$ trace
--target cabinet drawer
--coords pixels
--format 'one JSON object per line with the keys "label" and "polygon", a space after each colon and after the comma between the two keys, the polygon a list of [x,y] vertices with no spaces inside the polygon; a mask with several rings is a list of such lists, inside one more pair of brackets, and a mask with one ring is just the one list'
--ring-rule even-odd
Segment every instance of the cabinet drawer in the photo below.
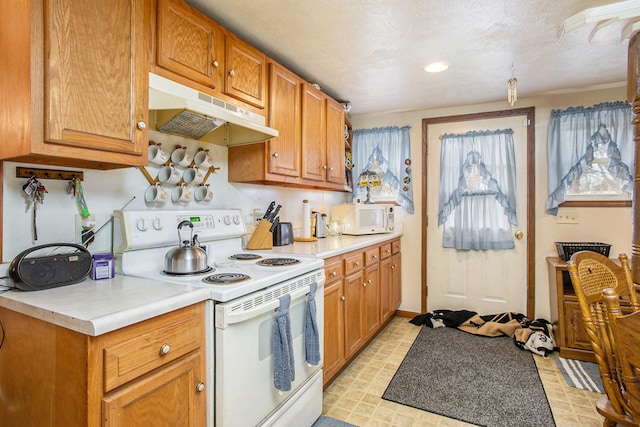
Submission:
{"label": "cabinet drawer", "polygon": [[386,243],[388,244],[381,245],[380,250],[380,255],[381,259],[385,259],[392,255],[391,243]]}
{"label": "cabinet drawer", "polygon": [[395,254],[399,252],[400,252],[401,248],[400,240],[399,239],[392,242],[391,243],[392,249],[392,253]]}
{"label": "cabinet drawer", "polygon": [[342,279],[343,275],[343,270],[342,261],[339,259],[334,259],[333,261],[329,261],[325,263],[325,270],[326,282],[331,283]]}
{"label": "cabinet drawer", "polygon": [[365,266],[369,266],[374,264],[378,262],[379,260],[379,251],[378,247],[374,247],[376,248],[369,249],[365,251]]}
{"label": "cabinet drawer", "polygon": [[[144,322],[141,326],[147,330],[143,333],[127,334],[131,338],[105,346],[103,350],[104,370],[104,391],[107,392],[140,376],[176,359],[200,347],[203,334],[203,325],[199,310],[186,311],[179,317],[166,315]],[[141,329],[134,326],[134,330]]]}
{"label": "cabinet drawer", "polygon": [[357,253],[357,254],[345,256],[344,261],[344,275],[347,276],[353,273],[361,270],[363,266],[363,253]]}

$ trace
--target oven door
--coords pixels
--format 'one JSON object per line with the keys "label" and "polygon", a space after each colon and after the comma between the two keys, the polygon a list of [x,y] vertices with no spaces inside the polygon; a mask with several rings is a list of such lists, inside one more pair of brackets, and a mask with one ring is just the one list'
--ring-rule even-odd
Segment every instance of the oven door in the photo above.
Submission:
{"label": "oven door", "polygon": [[[322,409],[321,369],[323,361],[314,366],[306,363],[304,348],[304,326],[307,296],[310,282],[317,282],[315,297],[320,350],[322,356],[324,337],[324,270],[317,271],[232,301],[216,305],[215,312],[215,379],[216,383],[215,398],[215,408],[216,426],[231,427],[235,426],[278,425],[278,420],[294,418],[299,426],[310,425],[320,416]],[[279,298],[286,293],[291,294],[290,318],[295,364],[295,379],[289,392],[282,392],[274,387],[273,347],[272,342]]]}

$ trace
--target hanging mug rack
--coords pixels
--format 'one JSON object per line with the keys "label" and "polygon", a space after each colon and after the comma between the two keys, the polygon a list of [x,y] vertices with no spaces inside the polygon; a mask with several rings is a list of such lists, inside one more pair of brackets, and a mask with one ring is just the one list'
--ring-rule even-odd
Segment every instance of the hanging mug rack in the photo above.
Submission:
{"label": "hanging mug rack", "polygon": [[[156,165],[160,167],[173,164],[177,168],[182,168],[185,170],[189,168],[200,167],[200,166],[196,161],[196,157],[201,151],[205,153],[209,151],[200,147],[191,160],[189,164],[185,166],[181,166],[174,164],[171,159],[171,155],[167,155],[167,159],[164,163]],[[159,182],[158,176],[154,177],[149,173],[146,166],[140,166],[138,168],[152,186]],[[203,169],[207,171],[202,181],[197,185],[204,186],[212,173],[213,173],[221,167],[216,167],[211,164],[207,167]],[[184,177],[181,177],[179,181],[174,185],[179,186],[185,184],[189,184],[184,181]],[[150,141],[148,145],[161,147],[161,144]],[[186,147],[179,145],[175,145],[174,150],[182,149],[186,150]],[[205,160],[206,158],[208,163],[208,156],[205,155]]]}

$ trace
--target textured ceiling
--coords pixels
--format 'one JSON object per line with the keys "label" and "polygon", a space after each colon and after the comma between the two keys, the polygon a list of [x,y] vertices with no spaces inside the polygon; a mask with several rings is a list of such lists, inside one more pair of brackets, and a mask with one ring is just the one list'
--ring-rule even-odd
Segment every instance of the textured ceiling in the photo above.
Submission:
{"label": "textured ceiling", "polygon": [[[319,84],[326,93],[340,101],[351,101],[351,115],[417,110],[488,102],[506,100],[506,82],[513,74],[518,80],[518,98],[596,88],[626,85],[627,40],[620,41],[621,25],[608,26],[615,39],[603,44],[588,43],[589,35],[596,24],[588,24],[560,36],[561,22],[584,9],[611,3],[600,0],[290,0],[186,0],[190,4],[308,81]],[[437,74],[424,73],[423,66],[438,59],[451,65],[447,71]]]}

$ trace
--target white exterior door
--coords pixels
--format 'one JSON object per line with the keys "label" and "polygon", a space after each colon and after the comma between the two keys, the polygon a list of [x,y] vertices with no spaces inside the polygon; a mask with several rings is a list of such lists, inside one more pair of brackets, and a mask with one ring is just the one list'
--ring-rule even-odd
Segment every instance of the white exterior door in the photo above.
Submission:
{"label": "white exterior door", "polygon": [[[527,137],[526,116],[515,116],[489,119],[436,124],[428,125],[427,188],[427,212],[428,216],[427,237],[427,311],[442,309],[458,310],[463,309],[475,311],[482,315],[513,311],[527,314]],[[511,226],[516,248],[507,250],[473,250],[465,251],[442,247],[443,226],[438,226],[438,218],[440,174],[440,136],[445,133],[459,134],[474,130],[478,131],[513,128],[517,172],[517,210],[518,226]]]}

